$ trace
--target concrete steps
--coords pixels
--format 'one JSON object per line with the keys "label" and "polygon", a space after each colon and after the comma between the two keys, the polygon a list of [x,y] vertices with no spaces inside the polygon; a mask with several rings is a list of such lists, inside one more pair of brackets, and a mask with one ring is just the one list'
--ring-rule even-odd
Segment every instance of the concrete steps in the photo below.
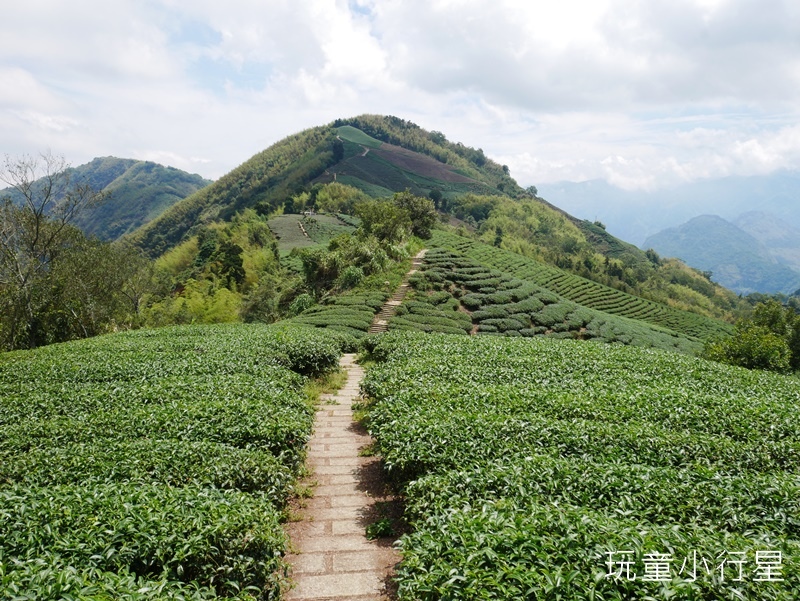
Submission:
{"label": "concrete steps", "polygon": [[391,317],[395,315],[397,308],[403,301],[407,293],[411,287],[408,281],[409,276],[417,272],[421,266],[427,249],[423,249],[412,259],[412,267],[396,291],[376,315],[373,320],[368,331],[371,334],[384,332],[388,331],[388,324]]}

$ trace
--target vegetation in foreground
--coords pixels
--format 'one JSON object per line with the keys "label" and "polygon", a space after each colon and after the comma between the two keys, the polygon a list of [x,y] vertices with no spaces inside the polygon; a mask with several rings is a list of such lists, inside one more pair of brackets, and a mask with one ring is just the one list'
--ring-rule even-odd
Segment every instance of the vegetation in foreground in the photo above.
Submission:
{"label": "vegetation in foreground", "polygon": [[281,526],[282,512],[312,429],[313,408],[303,389],[305,377],[338,366],[342,336],[298,326],[218,325],[142,330],[3,355],[0,364],[0,597],[12,599],[277,599],[283,578],[282,557],[287,544]]}
{"label": "vegetation in foreground", "polygon": [[799,488],[797,468],[800,463],[800,387],[796,379],[716,364],[676,353],[565,340],[390,333],[367,339],[377,364],[368,371],[363,388],[373,401],[367,418],[390,477],[404,490],[412,532],[400,540],[404,559],[398,573],[400,599],[685,599],[690,600],[795,599],[800,595]]}

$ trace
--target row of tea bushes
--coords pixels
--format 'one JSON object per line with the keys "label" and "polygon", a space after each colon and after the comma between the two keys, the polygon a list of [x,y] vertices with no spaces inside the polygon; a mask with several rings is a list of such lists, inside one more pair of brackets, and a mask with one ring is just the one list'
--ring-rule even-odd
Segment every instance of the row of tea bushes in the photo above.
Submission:
{"label": "row of tea bushes", "polygon": [[705,341],[733,332],[730,324],[694,313],[673,308],[666,305],[628,294],[558,268],[515,253],[442,231],[436,231],[431,242],[438,247],[456,251],[488,267],[496,269],[512,276],[541,286],[568,300],[598,311],[615,316],[643,321],[663,329],[670,330],[690,339]]}
{"label": "row of tea bushes", "polygon": [[[598,339],[603,341],[674,350],[691,354],[701,349],[699,341],[647,323],[594,310],[569,300],[533,282],[511,276],[499,270],[490,268],[456,251],[438,248],[427,253],[423,270],[411,280],[418,292],[414,300],[425,301],[428,297],[438,299],[435,304],[457,309],[459,303],[471,318],[476,333],[529,337],[545,335],[558,338]],[[404,317],[391,323],[392,329],[415,329],[455,333],[441,328],[427,328],[411,323]],[[426,296],[424,291],[436,291]],[[439,299],[442,294],[448,298]]]}
{"label": "row of tea bushes", "polygon": [[459,302],[449,294],[445,292],[430,294],[415,294],[408,300],[398,307],[395,315],[389,322],[389,329],[416,330],[463,335],[471,332],[473,327],[472,320],[466,312],[459,311]]}
{"label": "row of tea bushes", "polygon": [[[401,600],[468,599],[664,600],[795,599],[800,595],[800,425],[800,383],[794,378],[728,367],[675,353],[633,347],[543,338],[463,337],[392,332],[371,339],[367,346],[378,363],[368,371],[363,386],[371,400],[367,421],[390,477],[403,489],[411,532],[400,539],[403,558],[398,573]],[[659,572],[653,573],[654,557],[661,557]]]}
{"label": "row of tea bushes", "polygon": [[304,391],[305,376],[336,367],[344,341],[341,334],[297,326],[218,325],[190,326],[129,332],[0,356],[0,599],[138,599],[277,598],[284,577],[282,559],[287,546],[280,520],[311,431],[314,410]]}
{"label": "row of tea bushes", "polygon": [[292,319],[293,322],[312,326],[318,328],[336,331],[355,338],[359,338],[365,336],[377,311],[381,308],[388,295],[378,291],[352,293],[333,297],[328,303],[314,306]]}

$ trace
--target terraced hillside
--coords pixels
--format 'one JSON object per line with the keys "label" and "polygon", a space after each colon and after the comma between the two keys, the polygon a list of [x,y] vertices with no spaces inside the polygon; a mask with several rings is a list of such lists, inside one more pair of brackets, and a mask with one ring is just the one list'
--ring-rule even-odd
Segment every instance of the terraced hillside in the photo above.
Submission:
{"label": "terraced hillside", "polygon": [[278,247],[282,254],[286,254],[295,248],[303,248],[327,244],[334,237],[343,233],[351,233],[355,230],[355,226],[351,225],[335,215],[328,215],[320,214],[312,215],[284,214],[272,218],[266,223],[277,239]]}
{"label": "terraced hillside", "polygon": [[399,308],[397,314],[390,322],[390,329],[408,329],[455,334],[472,333],[530,337],[544,335],[557,338],[590,339],[666,349],[692,354],[700,350],[700,342],[680,333],[640,321],[610,314],[580,305],[528,280],[513,277],[501,271],[489,268],[453,250],[436,249],[428,252],[425,269],[413,280],[417,290],[415,296]]}
{"label": "terraced hillside", "polygon": [[468,193],[487,194],[496,193],[497,189],[457,168],[427,155],[373,138],[351,124],[336,128],[337,135],[343,143],[344,159],[330,168],[314,181],[325,183],[335,181],[356,187],[373,196],[389,196],[394,192],[408,189],[414,193],[426,196],[435,188],[447,197],[454,197]]}
{"label": "terraced hillside", "polygon": [[453,249],[484,266],[496,269],[516,278],[538,285],[568,300],[585,307],[613,315],[643,322],[668,330],[696,341],[703,341],[732,331],[731,326],[723,322],[630,295],[557,268],[514,253],[437,230],[432,241],[433,245],[447,249]]}

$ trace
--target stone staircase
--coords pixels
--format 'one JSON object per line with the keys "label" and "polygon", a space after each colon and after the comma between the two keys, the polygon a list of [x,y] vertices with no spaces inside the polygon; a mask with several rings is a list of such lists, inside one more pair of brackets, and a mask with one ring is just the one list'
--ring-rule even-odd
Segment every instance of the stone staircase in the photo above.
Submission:
{"label": "stone staircase", "polygon": [[423,249],[413,258],[411,270],[407,273],[402,282],[391,298],[384,304],[380,311],[374,318],[368,331],[371,334],[384,332],[388,331],[388,324],[391,317],[395,315],[397,308],[403,301],[410,287],[408,280],[409,276],[417,272],[421,266],[427,249]]}

